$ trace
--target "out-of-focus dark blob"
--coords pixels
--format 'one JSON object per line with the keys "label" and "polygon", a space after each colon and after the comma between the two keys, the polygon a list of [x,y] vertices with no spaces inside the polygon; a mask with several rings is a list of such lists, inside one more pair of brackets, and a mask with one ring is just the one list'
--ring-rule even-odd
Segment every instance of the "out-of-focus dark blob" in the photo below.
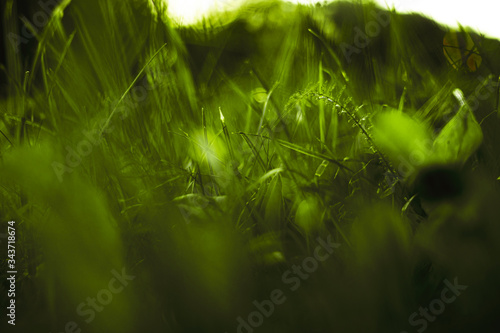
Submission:
{"label": "out-of-focus dark blob", "polygon": [[423,170],[416,179],[415,184],[415,190],[423,201],[437,202],[455,198],[463,194],[465,187],[464,179],[461,173],[455,168],[446,166],[435,166]]}

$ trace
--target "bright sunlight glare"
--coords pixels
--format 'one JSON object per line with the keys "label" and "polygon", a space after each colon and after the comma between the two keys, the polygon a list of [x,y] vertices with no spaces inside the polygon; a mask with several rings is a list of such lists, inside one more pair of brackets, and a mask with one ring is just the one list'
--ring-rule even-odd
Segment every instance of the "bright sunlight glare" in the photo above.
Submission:
{"label": "bright sunlight glare", "polygon": [[[498,13],[496,9],[500,9],[500,3],[496,0],[424,0],[376,0],[382,6],[388,6],[395,9],[400,12],[414,12],[421,13],[441,23],[452,27],[456,27],[458,22],[464,26],[468,26],[485,34],[491,37],[500,38],[500,24],[497,23]],[[194,23],[206,14],[214,11],[225,9],[236,9],[244,0],[164,0],[169,2],[169,11],[173,18],[180,24],[189,24]],[[313,4],[319,2],[316,0],[292,0],[291,3],[302,3]]]}

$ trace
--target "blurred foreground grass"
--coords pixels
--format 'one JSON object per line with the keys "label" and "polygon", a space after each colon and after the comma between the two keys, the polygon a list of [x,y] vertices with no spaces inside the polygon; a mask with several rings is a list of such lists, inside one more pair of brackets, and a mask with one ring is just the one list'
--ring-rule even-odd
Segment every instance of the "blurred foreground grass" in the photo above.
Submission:
{"label": "blurred foreground grass", "polygon": [[[499,266],[498,175],[500,43],[468,30],[450,31],[419,15],[401,14],[369,4],[336,3],[319,6],[304,6],[272,1],[249,3],[238,10],[210,17],[196,26],[180,27],[170,24],[163,4],[153,1],[73,1],[63,1],[37,36],[35,53],[17,52],[7,33],[18,33],[10,0],[5,8],[6,75],[9,79],[1,106],[0,221],[16,220],[17,309],[16,326],[7,331],[32,332],[65,331],[84,332],[327,332],[479,332],[497,332]],[[441,296],[447,282],[457,280],[468,288],[432,320],[419,312]],[[2,257],[2,281],[6,281],[7,261]],[[2,296],[7,294],[8,284],[3,283]],[[279,300],[270,311],[269,300]]]}

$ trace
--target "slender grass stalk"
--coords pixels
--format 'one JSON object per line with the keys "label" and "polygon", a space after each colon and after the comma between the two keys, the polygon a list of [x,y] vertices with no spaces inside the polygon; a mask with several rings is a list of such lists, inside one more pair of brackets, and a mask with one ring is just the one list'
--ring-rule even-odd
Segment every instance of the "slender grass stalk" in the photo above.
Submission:
{"label": "slender grass stalk", "polygon": [[148,66],[154,59],[167,45],[165,42],[155,53],[154,53],[148,61],[141,69],[129,86],[122,95],[112,110],[110,114],[106,120],[99,133],[99,137],[102,137],[104,131],[105,131],[109,124],[118,107],[125,98],[135,84]]}

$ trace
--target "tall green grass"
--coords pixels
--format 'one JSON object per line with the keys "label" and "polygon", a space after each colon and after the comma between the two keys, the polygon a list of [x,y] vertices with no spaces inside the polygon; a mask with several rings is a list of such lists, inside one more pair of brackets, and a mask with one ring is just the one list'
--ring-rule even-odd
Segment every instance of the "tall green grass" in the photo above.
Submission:
{"label": "tall green grass", "polygon": [[[498,160],[496,146],[498,135],[498,76],[495,65],[486,61],[474,74],[448,65],[442,51],[442,38],[422,38],[418,29],[447,30],[420,17],[385,10],[391,22],[348,62],[339,45],[354,42],[356,27],[363,28],[381,8],[347,3],[316,6],[293,5],[276,1],[247,4],[237,11],[214,15],[193,26],[174,26],[170,21],[164,4],[158,1],[64,1],[40,35],[29,73],[12,79],[13,93],[2,104],[1,136],[1,220],[17,220],[18,315],[16,329],[23,331],[63,331],[67,322],[74,321],[83,332],[236,332],[239,317],[245,318],[277,288],[285,292],[286,301],[254,331],[339,332],[414,331],[407,318],[441,294],[444,280],[456,278],[470,287],[427,328],[428,332],[493,330],[498,274]],[[135,278],[89,322],[76,309],[88,297],[95,297],[122,268]],[[313,255],[319,240],[329,238],[340,246],[292,292],[282,275]],[[449,184],[429,181],[438,167],[446,174],[457,174],[462,191],[437,198],[424,195]],[[478,85],[489,94],[472,106]],[[485,49],[483,59],[495,59]],[[461,90],[465,100],[455,97]]]}

